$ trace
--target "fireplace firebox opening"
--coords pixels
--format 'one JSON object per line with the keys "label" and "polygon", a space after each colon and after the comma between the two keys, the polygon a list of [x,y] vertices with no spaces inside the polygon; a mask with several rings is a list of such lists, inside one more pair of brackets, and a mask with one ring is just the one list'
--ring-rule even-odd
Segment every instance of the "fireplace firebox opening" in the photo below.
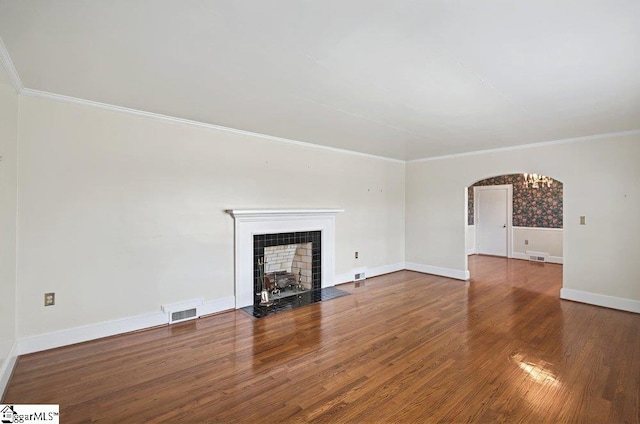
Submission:
{"label": "fireplace firebox opening", "polygon": [[322,275],[321,262],[321,231],[304,231],[298,232],[254,235],[253,273],[254,277],[254,304],[265,304],[265,298],[270,301],[296,295],[308,291],[321,288]]}

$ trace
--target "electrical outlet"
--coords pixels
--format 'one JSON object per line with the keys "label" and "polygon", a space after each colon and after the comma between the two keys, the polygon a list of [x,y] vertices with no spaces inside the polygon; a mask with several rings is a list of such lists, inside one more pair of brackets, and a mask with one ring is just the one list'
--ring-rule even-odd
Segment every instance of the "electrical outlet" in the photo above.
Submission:
{"label": "electrical outlet", "polygon": [[51,306],[55,305],[55,293],[45,293],[44,296],[44,306]]}
{"label": "electrical outlet", "polygon": [[529,243],[529,240],[525,240],[524,243],[526,245],[530,244]]}
{"label": "electrical outlet", "polygon": [[359,255],[359,252],[356,251],[355,254],[355,259],[358,259]]}

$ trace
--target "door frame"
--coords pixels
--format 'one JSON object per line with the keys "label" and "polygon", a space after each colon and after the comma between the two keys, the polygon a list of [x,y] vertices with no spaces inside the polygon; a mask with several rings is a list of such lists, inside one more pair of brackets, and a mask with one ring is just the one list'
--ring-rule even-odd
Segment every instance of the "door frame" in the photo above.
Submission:
{"label": "door frame", "polygon": [[[503,185],[479,186],[473,186],[474,199],[478,199],[478,191],[501,189],[507,189],[507,228],[507,243],[506,248],[507,254],[507,258],[513,258],[513,245],[512,247],[513,239],[512,223],[513,205],[513,188],[512,184],[505,184]],[[476,200],[474,202],[474,220],[475,242],[475,247],[476,253],[479,253],[478,244],[478,215],[481,203]]]}

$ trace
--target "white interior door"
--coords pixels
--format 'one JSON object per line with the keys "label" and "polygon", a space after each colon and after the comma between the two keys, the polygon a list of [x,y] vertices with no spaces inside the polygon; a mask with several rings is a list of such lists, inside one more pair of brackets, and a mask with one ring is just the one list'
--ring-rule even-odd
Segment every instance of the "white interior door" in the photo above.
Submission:
{"label": "white interior door", "polygon": [[476,252],[479,254],[484,254],[500,256],[507,256],[508,248],[508,234],[509,220],[508,205],[509,197],[508,188],[503,186],[476,187],[476,214],[475,218],[476,234]]}

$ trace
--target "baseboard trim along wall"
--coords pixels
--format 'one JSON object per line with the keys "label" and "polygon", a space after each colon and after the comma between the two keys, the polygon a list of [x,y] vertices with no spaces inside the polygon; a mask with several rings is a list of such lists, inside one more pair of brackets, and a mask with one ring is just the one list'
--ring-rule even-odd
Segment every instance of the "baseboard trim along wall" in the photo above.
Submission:
{"label": "baseboard trim along wall", "polygon": [[[346,273],[344,274],[340,274],[335,276],[334,283],[335,285],[347,283],[355,281],[354,280],[354,273]],[[369,277],[368,274],[367,277]]]}
{"label": "baseboard trim along wall", "polygon": [[223,298],[206,302],[202,305],[198,309],[200,316],[203,316],[221,312],[235,309],[235,296],[230,296],[232,297]]}
{"label": "baseboard trim along wall", "polygon": [[470,276],[470,272],[467,270],[465,271],[434,266],[412,263],[406,263],[406,269],[408,270],[420,272],[430,274],[447,277],[460,280],[469,280]]}
{"label": "baseboard trim along wall", "polygon": [[6,387],[11,376],[18,356],[16,352],[17,348],[17,344],[14,340],[14,342],[6,357],[0,365],[0,399],[3,398]]}
{"label": "baseboard trim along wall", "polygon": [[348,273],[336,275],[334,279],[334,284],[342,284],[354,281],[355,274],[363,271],[364,270],[366,278],[370,278],[394,272],[400,271],[405,269],[405,262],[399,263],[372,268],[365,267],[358,267],[353,269]]}
{"label": "baseboard trim along wall", "polygon": [[[563,264],[563,257],[545,255],[546,257],[546,261],[550,263],[561,264]],[[512,252],[512,258],[514,259],[529,260],[529,256],[527,254],[518,252]]]}
{"label": "baseboard trim along wall", "polygon": [[[50,349],[111,336],[168,324],[169,320],[168,313],[160,312],[156,313],[110,321],[38,335],[17,339],[16,356]],[[205,302],[198,309],[199,315],[206,315],[235,308],[235,297],[231,297]]]}
{"label": "baseboard trim along wall", "polygon": [[[436,275],[461,280],[467,280],[471,277],[469,271],[464,271],[434,266],[411,263],[398,263],[391,265],[383,266],[375,268],[366,268],[366,277],[369,278],[385,274],[403,270],[407,270]],[[354,281],[355,268],[353,272],[337,275],[334,280],[334,284],[341,284]]]}
{"label": "baseboard trim along wall", "polygon": [[563,299],[599,306],[626,311],[629,312],[640,313],[640,301],[636,300],[616,297],[577,290],[562,288],[560,292],[560,298]]}

